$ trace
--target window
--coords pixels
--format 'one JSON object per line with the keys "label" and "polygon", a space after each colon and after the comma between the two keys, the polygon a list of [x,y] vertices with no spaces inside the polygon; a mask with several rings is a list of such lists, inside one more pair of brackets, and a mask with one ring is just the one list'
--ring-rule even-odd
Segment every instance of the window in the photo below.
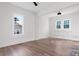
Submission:
{"label": "window", "polygon": [[13,24],[14,28],[14,35],[17,34],[18,35],[19,34],[23,34],[23,22],[24,24],[23,19],[25,17],[21,16],[15,16],[13,22],[14,20],[14,26]]}
{"label": "window", "polygon": [[70,28],[69,27],[69,20],[64,20],[64,29]]}
{"label": "window", "polygon": [[56,24],[58,30],[59,29],[61,28],[61,21],[57,21],[57,26]]}

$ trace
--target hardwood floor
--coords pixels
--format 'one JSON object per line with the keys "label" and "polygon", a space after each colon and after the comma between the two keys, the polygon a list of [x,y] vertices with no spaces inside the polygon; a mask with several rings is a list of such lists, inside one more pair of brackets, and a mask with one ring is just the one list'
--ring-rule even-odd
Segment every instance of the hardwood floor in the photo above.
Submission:
{"label": "hardwood floor", "polygon": [[65,40],[54,38],[44,38],[46,39],[42,39],[28,42],[20,44],[10,46],[2,48],[0,48],[0,56],[70,56],[79,55],[79,42],[77,41]]}

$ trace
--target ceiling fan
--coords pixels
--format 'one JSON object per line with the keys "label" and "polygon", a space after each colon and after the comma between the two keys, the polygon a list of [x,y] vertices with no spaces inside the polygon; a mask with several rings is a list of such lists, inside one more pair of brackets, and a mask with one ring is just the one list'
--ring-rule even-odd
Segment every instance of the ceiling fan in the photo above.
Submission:
{"label": "ceiling fan", "polygon": [[36,6],[38,6],[39,2],[34,2],[32,3]]}

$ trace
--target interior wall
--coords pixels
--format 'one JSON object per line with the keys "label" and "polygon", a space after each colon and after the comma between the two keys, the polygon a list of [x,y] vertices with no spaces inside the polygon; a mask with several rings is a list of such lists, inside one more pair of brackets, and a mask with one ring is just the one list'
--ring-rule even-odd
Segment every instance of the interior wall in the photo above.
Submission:
{"label": "interior wall", "polygon": [[[3,2],[3,4],[1,1],[0,6],[0,47],[8,46],[11,45],[25,42],[33,40],[35,40],[35,13],[31,12],[27,10],[25,10],[16,6],[6,3]],[[19,14],[24,16],[24,35],[22,35],[14,36],[12,33],[12,21],[14,14]]]}
{"label": "interior wall", "polygon": [[[57,11],[54,12],[48,12],[40,15],[41,17],[39,18],[41,20],[39,21],[40,22],[40,25],[39,26],[40,26],[39,32],[41,33],[39,34],[41,38],[44,35],[42,34],[44,32],[44,34],[46,37],[53,37],[54,38],[55,37],[55,38],[70,39],[70,40],[78,40],[79,41],[79,28],[78,29],[79,21],[78,18],[79,18],[79,4],[76,4],[76,5],[71,6],[67,8],[64,8],[61,10],[62,15],[61,16],[57,16]],[[64,29],[64,28],[62,28],[58,30],[56,29],[56,20],[61,20],[63,22],[66,19],[70,20],[70,28],[69,29]],[[62,24],[62,27],[63,27],[63,24]],[[47,26],[46,28],[45,26]],[[48,29],[48,28],[50,28]],[[41,30],[43,30],[41,31]],[[45,31],[45,30],[47,30]],[[47,31],[49,31],[47,32]],[[50,32],[48,33],[48,32]],[[46,22],[46,23],[45,22]],[[47,35],[47,36],[46,35]]]}
{"label": "interior wall", "polygon": [[[78,29],[79,22],[78,17],[79,19],[79,11],[77,11],[64,15],[59,16],[51,17],[49,21],[50,23],[50,37],[53,37],[65,39],[78,40],[79,42],[79,27]],[[61,20],[62,22],[67,19],[70,20],[70,28],[69,29],[65,29],[64,30],[63,25],[62,23],[62,28],[60,29],[56,29],[56,22],[57,20]]]}
{"label": "interior wall", "polygon": [[49,21],[47,17],[43,16],[38,16],[36,22],[36,39],[46,38],[49,37]]}

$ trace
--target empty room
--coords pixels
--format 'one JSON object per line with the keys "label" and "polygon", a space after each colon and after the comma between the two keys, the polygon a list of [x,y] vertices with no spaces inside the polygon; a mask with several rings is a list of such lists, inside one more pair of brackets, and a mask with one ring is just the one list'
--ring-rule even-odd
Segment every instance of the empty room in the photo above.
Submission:
{"label": "empty room", "polygon": [[79,2],[0,2],[0,56],[79,56],[79,27],[77,27],[79,24]]}

